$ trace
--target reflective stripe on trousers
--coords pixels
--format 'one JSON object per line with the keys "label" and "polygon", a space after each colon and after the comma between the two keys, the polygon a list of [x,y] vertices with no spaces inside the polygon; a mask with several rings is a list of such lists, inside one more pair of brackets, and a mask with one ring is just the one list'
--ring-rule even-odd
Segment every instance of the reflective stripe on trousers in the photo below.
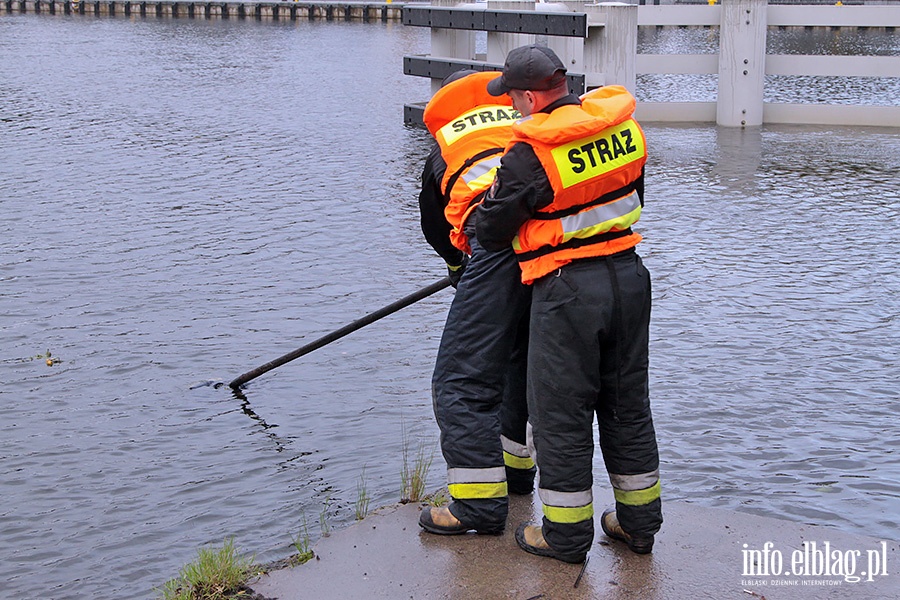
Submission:
{"label": "reflective stripe on trousers", "polygon": [[[504,452],[501,442],[501,433],[512,439],[523,439],[527,411],[524,395],[524,362],[527,357],[527,326],[531,288],[522,284],[518,263],[512,250],[494,253],[485,251],[471,235],[472,256],[459,283],[450,309],[438,352],[433,379],[433,397],[435,416],[441,431],[441,450],[448,468],[448,486],[454,501],[453,513],[464,523],[482,526],[505,524],[508,507]],[[511,431],[503,431],[501,423],[508,419],[522,430],[518,435]],[[508,379],[519,380],[518,392],[510,395]],[[512,357],[521,355],[522,366],[513,365]]]}
{"label": "reflective stripe on trousers", "polygon": [[657,469],[651,472],[635,475],[624,475],[609,473],[609,478],[614,490],[616,502],[630,506],[640,506],[647,505],[660,498],[661,485],[659,479],[659,471]]}
{"label": "reflective stripe on trousers", "polygon": [[514,441],[501,434],[501,445],[503,449],[504,463],[508,468],[525,469],[529,469],[534,468],[535,464],[530,455],[527,446]]}
{"label": "reflective stripe on trousers", "polygon": [[507,496],[506,472],[504,467],[493,467],[489,468],[448,468],[448,489],[452,497],[456,500],[464,500],[494,498],[499,498]]}
{"label": "reflective stripe on trousers", "polygon": [[594,415],[598,422],[601,450],[617,496],[617,515],[625,531],[639,535],[653,535],[662,522],[658,480],[659,459],[648,394],[648,357],[650,298],[650,277],[636,253],[628,252],[608,257],[577,260],[534,282],[528,385],[529,415],[539,474],[540,497],[545,506],[543,523],[545,540],[559,552],[576,553],[588,551],[593,541],[592,471]]}

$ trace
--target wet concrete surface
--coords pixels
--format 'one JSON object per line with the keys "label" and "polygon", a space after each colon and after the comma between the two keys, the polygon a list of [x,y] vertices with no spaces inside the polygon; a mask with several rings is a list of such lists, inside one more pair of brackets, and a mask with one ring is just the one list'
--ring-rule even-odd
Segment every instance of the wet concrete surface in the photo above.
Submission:
{"label": "wet concrete surface", "polygon": [[[518,600],[619,599],[661,600],[680,599],[895,599],[900,597],[900,546],[897,542],[850,534],[834,529],[677,502],[664,503],[665,522],[651,555],[635,555],[624,544],[605,538],[597,522],[595,541],[581,578],[582,567],[528,554],[519,549],[514,539],[515,525],[526,520],[538,520],[539,510],[532,496],[511,497],[510,518],[502,536],[439,536],[426,533],[416,524],[422,505],[408,504],[381,508],[362,521],[320,540],[314,547],[317,558],[305,564],[274,571],[251,583],[254,592],[280,600],[335,599],[514,599]],[[598,501],[596,518],[603,511]]]}

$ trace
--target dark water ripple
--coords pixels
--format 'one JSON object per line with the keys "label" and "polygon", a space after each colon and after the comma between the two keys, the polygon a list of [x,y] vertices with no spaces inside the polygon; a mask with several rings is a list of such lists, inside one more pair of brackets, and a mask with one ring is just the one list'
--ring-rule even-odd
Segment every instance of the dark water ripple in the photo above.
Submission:
{"label": "dark water ripple", "polygon": [[[431,450],[438,442],[430,405],[430,372],[450,294],[437,295],[250,383],[244,400],[210,384],[235,377],[439,278],[443,267],[420,238],[416,203],[419,169],[430,143],[424,133],[401,126],[401,103],[428,97],[428,83],[401,75],[400,55],[427,51],[427,32],[383,24],[72,18],[7,15],[0,19],[0,389],[4,418],[0,427],[0,570],[4,596],[15,598],[148,598],[203,546],[231,537],[262,561],[286,556],[305,525],[316,539],[322,517],[332,528],[352,522],[360,477],[377,505],[398,500],[404,437]],[[898,139],[894,130],[782,127],[742,132],[706,127],[647,127],[651,158],[642,252],[654,277],[653,391],[667,497],[833,526],[893,539],[899,537],[898,332]],[[442,484],[444,471],[438,455],[428,483]],[[62,361],[50,368],[38,357],[49,349]]]}
{"label": "dark water ripple", "polygon": [[900,330],[897,323],[900,270],[888,257],[898,246],[897,138],[890,132],[855,135],[833,129],[766,128],[762,132],[671,130],[651,130],[649,142],[657,142],[657,165],[672,172],[652,171],[654,184],[667,191],[645,220],[651,269],[657,265],[653,395],[669,414],[680,416],[660,433],[672,459],[668,466],[686,498],[706,497],[718,505],[877,531],[896,538],[898,499],[897,457],[898,434],[892,418],[900,397],[892,382],[900,379]]}

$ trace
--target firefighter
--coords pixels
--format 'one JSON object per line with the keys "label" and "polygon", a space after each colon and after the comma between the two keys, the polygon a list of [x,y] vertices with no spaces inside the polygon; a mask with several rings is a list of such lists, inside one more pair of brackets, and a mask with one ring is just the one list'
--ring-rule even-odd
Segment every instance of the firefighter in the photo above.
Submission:
{"label": "firefighter", "polygon": [[426,161],[419,200],[423,233],[430,244],[447,263],[450,277],[456,291],[441,339],[432,382],[434,413],[440,429],[441,450],[448,468],[448,487],[452,500],[448,507],[426,507],[420,515],[420,525],[428,532],[439,534],[461,534],[473,530],[488,535],[503,532],[508,510],[508,493],[532,493],[535,469],[526,446],[527,406],[525,392],[530,287],[522,284],[517,261],[511,247],[500,253],[484,251],[474,238],[473,212],[492,182],[514,121],[519,117],[508,98],[499,99],[488,95],[486,85],[496,74],[463,71],[450,75],[426,107],[423,120],[438,143]]}
{"label": "firefighter", "polygon": [[523,117],[513,128],[513,135],[489,194],[476,211],[477,239],[485,249],[505,252],[512,245],[521,266],[522,280],[533,288],[528,365],[528,407],[543,515],[541,525],[523,524],[515,531],[518,544],[528,552],[573,563],[583,562],[592,544],[594,530],[592,489],[593,417],[597,417],[601,450],[615,497],[615,507],[601,515],[601,527],[608,536],[626,543],[633,552],[649,553],[662,522],[658,450],[648,396],[648,346],[651,299],[650,276],[634,248],[642,238],[631,229],[641,214],[646,150],[643,132],[633,117],[635,99],[621,86],[604,86],[579,98],[568,91],[563,64],[550,48],[530,44],[510,51],[501,75],[488,84],[490,94],[510,98]]}

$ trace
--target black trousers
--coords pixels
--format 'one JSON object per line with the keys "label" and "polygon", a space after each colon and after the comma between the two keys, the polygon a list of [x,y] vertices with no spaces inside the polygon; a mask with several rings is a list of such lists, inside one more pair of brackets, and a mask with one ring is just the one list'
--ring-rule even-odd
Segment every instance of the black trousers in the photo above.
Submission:
{"label": "black trousers", "polygon": [[[526,442],[527,404],[525,392],[529,316],[531,287],[521,283],[521,273],[513,251],[486,252],[472,235],[470,239],[472,255],[459,283],[450,309],[438,352],[433,379],[433,399],[435,416],[441,431],[441,450],[448,467],[448,485],[453,500],[451,511],[461,521],[470,525],[504,525],[508,511],[507,478],[501,435],[524,447]],[[527,476],[533,479],[533,467]]]}
{"label": "black trousers", "polygon": [[575,553],[589,550],[593,540],[592,467],[593,443],[593,418],[597,417],[602,454],[617,498],[617,513],[623,529],[634,536],[654,535],[662,521],[658,474],[659,458],[648,393],[648,350],[651,297],[650,275],[634,250],[611,256],[577,260],[534,282],[529,359],[528,401],[543,512],[543,532],[546,540],[556,550]]}

